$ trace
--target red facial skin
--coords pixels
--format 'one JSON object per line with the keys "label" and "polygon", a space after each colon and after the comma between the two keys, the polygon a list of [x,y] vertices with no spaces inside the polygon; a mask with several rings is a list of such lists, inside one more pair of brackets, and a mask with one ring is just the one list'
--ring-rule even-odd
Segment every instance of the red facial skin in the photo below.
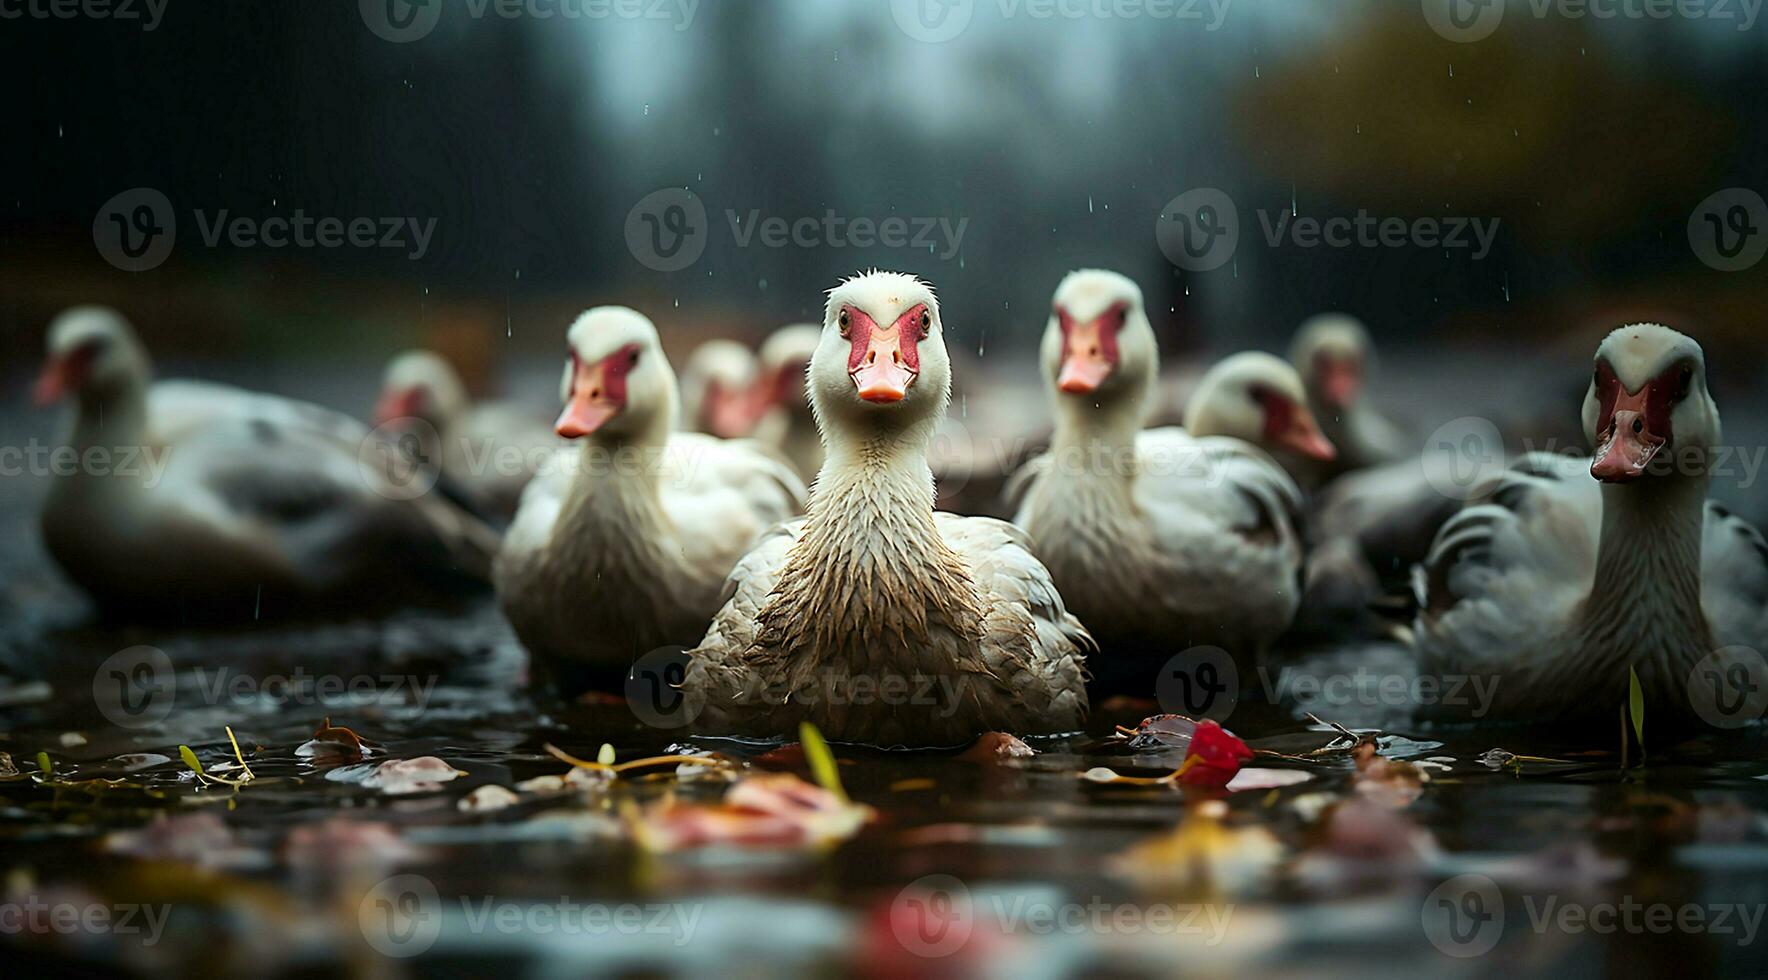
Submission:
{"label": "red facial skin", "polygon": [[51,355],[46,361],[33,389],[33,402],[41,408],[56,403],[69,392],[76,390],[83,385],[98,349],[97,343],[85,343],[60,356]]}
{"label": "red facial skin", "polygon": [[904,399],[919,370],[918,344],[925,334],[923,318],[928,312],[925,304],[918,304],[897,318],[889,327],[880,328],[869,315],[853,306],[843,307],[846,322],[841,329],[851,344],[847,369],[861,399],[875,403],[892,403]]}
{"label": "red facial skin", "polygon": [[627,396],[627,375],[638,362],[640,346],[635,343],[626,345],[599,361],[586,364],[573,352],[572,359],[574,380],[570,397],[555,426],[557,434],[566,438],[578,438],[594,433],[625,407]]}
{"label": "red facial skin", "polygon": [[739,438],[748,434],[759,416],[756,403],[751,392],[747,390],[727,388],[717,380],[712,380],[708,384],[704,397],[701,413],[703,417],[701,421],[705,431],[720,438],[727,439]]}
{"label": "red facial skin", "polygon": [[1057,381],[1059,391],[1072,394],[1089,394],[1094,393],[1119,363],[1118,335],[1127,317],[1127,303],[1119,302],[1094,319],[1078,324],[1065,309],[1059,306],[1055,309],[1063,340],[1063,355]]}
{"label": "red facial skin", "polygon": [[1598,361],[1595,374],[1595,389],[1600,405],[1595,431],[1599,442],[1591,469],[1592,477],[1605,482],[1628,482],[1643,475],[1655,454],[1672,439],[1671,414],[1676,404],[1687,395],[1692,378],[1692,367],[1684,363],[1674,364],[1634,391],[1626,391],[1609,362]]}
{"label": "red facial skin", "polygon": [[1225,730],[1214,720],[1205,720],[1198,723],[1187,752],[1185,768],[1178,778],[1179,782],[1187,785],[1218,788],[1226,785],[1240,770],[1244,763],[1254,758],[1254,753],[1244,742]]}
{"label": "red facial skin", "polygon": [[1323,351],[1316,354],[1314,360],[1314,370],[1321,396],[1329,406],[1342,410],[1354,403],[1360,391],[1363,381],[1363,367],[1360,361],[1353,357],[1336,357]]}
{"label": "red facial skin", "polygon": [[1269,444],[1291,449],[1313,459],[1329,461],[1336,457],[1336,449],[1320,431],[1314,418],[1306,408],[1287,396],[1261,386],[1253,389],[1252,396],[1264,412],[1263,439]]}

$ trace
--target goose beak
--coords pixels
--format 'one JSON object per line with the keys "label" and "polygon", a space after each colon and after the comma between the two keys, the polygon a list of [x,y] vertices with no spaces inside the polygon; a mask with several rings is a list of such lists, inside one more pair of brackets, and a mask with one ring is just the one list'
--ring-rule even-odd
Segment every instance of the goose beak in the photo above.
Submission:
{"label": "goose beak", "polygon": [[416,416],[422,404],[424,395],[421,388],[414,387],[403,389],[386,389],[377,402],[375,412],[375,419],[377,426],[396,419]]}
{"label": "goose beak", "polygon": [[89,358],[81,349],[62,355],[51,354],[46,359],[40,374],[33,387],[33,403],[39,407],[47,407],[61,400],[67,393],[80,385],[88,366]]}
{"label": "goose beak", "polygon": [[623,406],[621,400],[612,396],[609,390],[606,360],[592,365],[578,364],[571,397],[554,425],[559,436],[569,439],[579,438],[596,432],[619,412]]}
{"label": "goose beak", "polygon": [[1310,458],[1323,461],[1330,461],[1336,458],[1336,449],[1320,430],[1312,413],[1304,407],[1297,405],[1286,427],[1275,436],[1275,442]]}
{"label": "goose beak", "polygon": [[866,352],[850,373],[859,397],[868,402],[885,404],[902,401],[918,373],[903,363],[900,329],[874,329],[870,333]]}
{"label": "goose beak", "polygon": [[706,392],[707,408],[706,428],[709,433],[721,439],[734,439],[747,435],[752,427],[754,419],[754,408],[746,392],[726,390],[722,385],[713,383]]}
{"label": "goose beak", "polygon": [[1102,317],[1074,327],[1068,331],[1063,361],[1057,379],[1057,386],[1060,391],[1071,394],[1090,394],[1098,390],[1113,370],[1113,362],[1104,349],[1105,345],[1101,341],[1104,327]]}
{"label": "goose beak", "polygon": [[1628,482],[1643,475],[1655,455],[1667,441],[1666,437],[1654,432],[1646,422],[1645,401],[1648,389],[1630,398],[1624,395],[1617,402],[1610,427],[1598,448],[1591,469],[1592,476],[1599,481],[1615,483]]}
{"label": "goose beak", "polygon": [[1333,408],[1342,409],[1349,407],[1356,399],[1362,385],[1361,366],[1352,359],[1328,359],[1320,366],[1319,377],[1320,393],[1325,402]]}

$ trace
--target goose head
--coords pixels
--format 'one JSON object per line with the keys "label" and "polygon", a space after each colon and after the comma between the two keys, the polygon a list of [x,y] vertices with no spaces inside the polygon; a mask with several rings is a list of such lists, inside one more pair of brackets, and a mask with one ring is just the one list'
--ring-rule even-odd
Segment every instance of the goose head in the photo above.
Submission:
{"label": "goose head", "polygon": [[1300,374],[1311,401],[1323,411],[1338,413],[1349,409],[1360,397],[1372,363],[1372,345],[1366,329],[1356,318],[1341,313],[1325,313],[1313,317],[1303,323],[1292,343],[1290,362]]}
{"label": "goose head", "polygon": [[419,417],[441,429],[464,413],[469,403],[465,388],[458,374],[444,358],[429,350],[411,350],[399,354],[387,365],[375,411],[375,423],[379,425],[404,417]]}
{"label": "goose head", "polygon": [[752,392],[757,374],[756,358],[743,344],[725,339],[713,339],[700,344],[689,358],[682,375],[681,384],[684,409],[691,427],[721,438],[736,438],[747,434],[755,421]]}
{"label": "goose head", "polygon": [[829,291],[824,322],[809,365],[807,386],[811,404],[825,433],[864,435],[901,435],[912,430],[929,433],[945,410],[950,395],[951,375],[937,300],[931,287],[912,275],[874,271],[847,279]]}
{"label": "goose head", "polygon": [[72,392],[82,397],[112,398],[130,388],[144,385],[152,371],[149,358],[127,321],[113,309],[86,305],[65,310],[49,326],[45,363],[33,390],[34,401],[41,407],[53,404]]}
{"label": "goose head", "polygon": [[1230,436],[1269,450],[1291,450],[1313,459],[1332,460],[1337,450],[1321,432],[1307,402],[1301,377],[1291,366],[1275,356],[1260,352],[1243,352],[1220,361],[1203,376],[1185,408],[1185,426],[1195,436]]}
{"label": "goose head", "polygon": [[1141,290],[1133,281],[1114,271],[1087,269],[1069,273],[1058,285],[1040,348],[1040,365],[1059,402],[1090,405],[1139,404],[1153,385],[1158,369],[1158,352],[1154,332],[1146,313]]}
{"label": "goose head", "polygon": [[821,340],[822,328],[815,324],[793,324],[778,329],[765,340],[759,349],[760,377],[758,387],[759,414],[777,405],[795,413],[808,409],[806,377],[810,362]]}
{"label": "goose head", "polygon": [[567,333],[568,356],[561,383],[561,398],[566,404],[555,425],[557,435],[572,439],[594,436],[615,441],[664,433],[673,425],[677,394],[674,374],[664,354],[655,326],[647,317],[629,308],[606,306],[587,310],[574,321]]}
{"label": "goose head", "polygon": [[[1707,389],[1704,351],[1694,340],[1668,327],[1644,322],[1615,329],[1597,348],[1592,381],[1582,408],[1586,435],[1596,447],[1591,474],[1606,483],[1626,483],[1651,474],[1654,478],[1669,473],[1704,472],[1706,453],[1721,441],[1719,414]],[[1675,465],[1653,467],[1653,459],[1676,460]]]}

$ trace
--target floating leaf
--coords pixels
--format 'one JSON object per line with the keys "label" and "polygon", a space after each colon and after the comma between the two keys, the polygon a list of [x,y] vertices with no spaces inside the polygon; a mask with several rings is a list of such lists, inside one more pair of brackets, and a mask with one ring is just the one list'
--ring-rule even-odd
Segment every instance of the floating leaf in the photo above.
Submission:
{"label": "floating leaf", "polygon": [[719,805],[687,804],[668,798],[629,818],[635,838],[647,850],[664,853],[716,845],[730,845],[747,848],[803,848],[828,845],[853,836],[874,814],[872,808],[848,802],[844,797],[787,773],[767,773],[750,776],[734,784]]}
{"label": "floating leaf", "polygon": [[53,766],[47,751],[39,751],[36,757],[37,764],[44,778],[53,776]]}
{"label": "floating leaf", "polygon": [[616,753],[614,747],[608,743],[603,743],[597,755],[597,762],[603,765],[613,766],[616,760]]}
{"label": "floating leaf", "polygon": [[1244,742],[1210,719],[1198,723],[1186,756],[1186,765],[1178,775],[1179,781],[1188,785],[1221,787],[1227,785],[1240,770],[1243,763],[1252,759],[1255,755]]}
{"label": "floating leaf", "polygon": [[206,774],[200,761],[192,749],[187,745],[180,744],[179,749],[180,757],[199,777]]}
{"label": "floating leaf", "polygon": [[811,722],[802,722],[800,726],[800,738],[810,770],[820,786],[843,803],[847,802],[848,798],[841,784],[835,757],[818,729]]}
{"label": "floating leaf", "polygon": [[504,809],[520,801],[517,794],[502,786],[491,784],[479,787],[458,802],[457,807],[461,812],[476,813],[491,812]]}

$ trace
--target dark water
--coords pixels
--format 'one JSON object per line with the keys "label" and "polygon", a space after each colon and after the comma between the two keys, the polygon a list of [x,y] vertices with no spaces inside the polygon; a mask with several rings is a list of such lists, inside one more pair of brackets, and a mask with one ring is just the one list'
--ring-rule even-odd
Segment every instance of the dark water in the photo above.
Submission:
{"label": "dark water", "polygon": [[[1155,710],[1153,703],[1098,708],[1088,735],[1037,743],[1035,758],[985,766],[943,753],[888,754],[837,746],[846,790],[878,813],[854,838],[830,848],[649,854],[633,843],[634,811],[670,792],[685,800],[717,800],[723,782],[677,779],[670,768],[575,794],[524,794],[514,807],[477,815],[457,806],[473,790],[568,771],[543,745],[591,759],[606,742],[621,761],[686,748],[754,757],[767,748],[687,739],[645,724],[620,701],[568,705],[528,687],[525,656],[487,598],[451,612],[409,611],[379,620],[193,631],[100,626],[40,555],[32,525],[37,487],[7,485],[0,593],[0,745],[22,773],[0,783],[0,946],[14,976],[71,971],[124,974],[642,976],[827,974],[1064,976],[1096,972],[1128,976],[1273,974],[1303,976],[1750,974],[1768,973],[1768,940],[1756,935],[1768,903],[1768,769],[1758,734],[1658,746],[1647,729],[1647,763],[1622,773],[1619,728],[1546,737],[1520,729],[1433,730],[1410,720],[1410,705],[1378,697],[1311,706],[1325,720],[1381,731],[1384,756],[1436,762],[1414,799],[1361,792],[1348,756],[1257,764],[1308,772],[1302,784],[1228,794],[1082,781],[1093,766],[1157,776],[1180,764],[1182,749],[1129,753],[1103,737]],[[371,762],[434,755],[467,774],[428,791],[394,795],[360,781],[366,767],[296,755],[325,717],[380,745]],[[102,709],[106,658],[141,643],[163,649],[177,673],[177,704],[118,721]],[[1336,734],[1288,707],[1237,709],[1227,723],[1255,747],[1295,755],[1330,743]],[[1316,676],[1410,676],[1397,645],[1286,652],[1278,661]],[[21,917],[39,905],[117,915],[139,904],[161,917],[152,937],[124,927],[21,929]],[[230,725],[257,778],[245,786],[202,785],[178,755],[187,744],[209,770],[231,777]],[[394,935],[378,903],[416,883],[415,932]],[[1496,771],[1478,760],[1494,747],[1549,760]]]}

